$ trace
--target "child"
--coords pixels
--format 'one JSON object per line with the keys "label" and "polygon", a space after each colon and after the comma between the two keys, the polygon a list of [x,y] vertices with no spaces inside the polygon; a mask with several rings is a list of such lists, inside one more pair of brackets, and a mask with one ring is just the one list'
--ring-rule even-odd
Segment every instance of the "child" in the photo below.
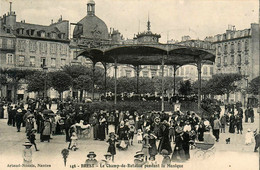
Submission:
{"label": "child", "polygon": [[138,129],[137,135],[137,139],[138,143],[142,143],[143,138],[142,135],[143,133],[141,129]]}
{"label": "child", "polygon": [[85,161],[85,164],[92,166],[93,166],[97,167],[98,165],[98,161],[95,159],[96,155],[92,150],[91,152],[88,152],[90,153],[86,156],[89,158]]}
{"label": "child", "polygon": [[32,129],[30,133],[28,135],[28,139],[31,143],[32,144],[35,146],[35,150],[38,151],[39,151],[37,148],[35,141],[36,140],[35,135],[36,129]]}
{"label": "child", "polygon": [[129,130],[130,128],[129,133],[130,146],[131,145],[133,145],[133,140],[134,136],[135,126],[134,125],[130,125]]}
{"label": "child", "polygon": [[252,143],[252,138],[253,140],[254,136],[250,129],[249,128],[245,136],[245,144],[248,145]]}
{"label": "child", "polygon": [[26,147],[25,148],[23,151],[23,161],[24,159],[23,163],[26,164],[31,164],[32,162],[32,152],[31,148],[32,144],[29,142],[25,142],[25,144],[22,144]]}
{"label": "child", "polygon": [[78,149],[77,146],[77,138],[78,140],[76,132],[73,132],[71,138],[71,145],[70,143],[71,147],[69,149],[76,151]]}
{"label": "child", "polygon": [[115,141],[116,143],[117,141],[118,140],[114,137],[116,137],[114,133],[115,132],[111,132],[109,135],[109,139],[106,141],[110,144],[109,145],[107,153],[108,151],[112,156],[112,160],[114,163],[114,155],[116,155]]}
{"label": "child", "polygon": [[101,160],[100,165],[107,165],[108,164],[109,166],[111,159],[112,155],[109,153],[108,153],[104,155],[105,159],[106,160]]}
{"label": "child", "polygon": [[166,165],[171,163],[171,160],[169,156],[169,152],[165,149],[164,148],[161,152],[162,156],[163,156],[162,165]]}

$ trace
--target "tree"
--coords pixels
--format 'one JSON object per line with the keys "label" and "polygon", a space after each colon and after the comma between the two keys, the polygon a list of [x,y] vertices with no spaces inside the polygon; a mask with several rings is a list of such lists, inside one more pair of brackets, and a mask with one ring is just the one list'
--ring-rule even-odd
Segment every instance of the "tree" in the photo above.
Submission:
{"label": "tree", "polygon": [[81,90],[80,91],[80,101],[82,101],[83,93],[84,89],[86,91],[90,91],[92,88],[92,81],[90,76],[88,75],[80,75],[78,78],[74,79],[72,83],[75,89]]}
{"label": "tree", "polygon": [[186,96],[191,94],[192,91],[191,82],[188,80],[184,81],[181,81],[180,83],[179,94]]}
{"label": "tree", "polygon": [[27,69],[24,70],[15,68],[12,68],[8,69],[1,69],[1,74],[5,76],[7,79],[7,84],[11,85],[14,89],[14,101],[13,101],[15,104],[17,96],[17,91],[19,86],[19,82],[22,80],[26,80],[26,78],[33,74],[34,74],[35,70],[31,70]]}
{"label": "tree", "polygon": [[249,86],[249,90],[248,88],[249,93],[253,93],[255,95],[259,94],[260,80],[260,76],[259,76],[255,78],[250,81]]}
{"label": "tree", "polygon": [[34,74],[27,77],[27,84],[28,82],[27,91],[30,92],[44,92],[45,80],[46,82],[46,89],[48,89],[51,87],[50,80],[50,79],[47,73],[47,76],[46,73],[42,71],[36,71]]}
{"label": "tree", "polygon": [[241,80],[242,79],[242,75],[241,74],[233,73],[230,73],[226,74],[217,74],[212,76],[211,84],[210,89],[211,87],[212,92],[214,92],[214,94],[219,95],[227,94],[227,102],[229,102],[229,97],[230,93],[234,92],[238,89],[237,84],[236,82]]}
{"label": "tree", "polygon": [[59,70],[60,71],[51,72],[49,73],[51,85],[55,90],[57,90],[60,96],[60,99],[62,99],[62,93],[67,90],[69,90],[70,87],[72,83],[72,79],[66,72]]}

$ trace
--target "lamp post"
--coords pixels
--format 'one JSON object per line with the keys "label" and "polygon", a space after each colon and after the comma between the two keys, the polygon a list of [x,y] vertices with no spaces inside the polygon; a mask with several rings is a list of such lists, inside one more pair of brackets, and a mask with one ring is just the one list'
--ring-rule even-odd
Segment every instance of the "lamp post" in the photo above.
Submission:
{"label": "lamp post", "polygon": [[47,73],[48,69],[46,65],[45,64],[40,66],[42,67],[42,68],[45,73],[44,86],[44,93],[43,98],[46,99],[47,99]]}

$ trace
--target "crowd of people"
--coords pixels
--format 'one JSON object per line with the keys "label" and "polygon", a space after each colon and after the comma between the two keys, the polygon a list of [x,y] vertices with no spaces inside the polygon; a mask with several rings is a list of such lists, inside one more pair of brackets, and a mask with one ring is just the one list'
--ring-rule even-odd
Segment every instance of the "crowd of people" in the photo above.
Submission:
{"label": "crowd of people", "polygon": [[[35,150],[38,151],[35,141],[36,140],[35,133],[39,133],[41,142],[50,141],[54,135],[60,135],[65,134],[65,141],[69,142],[68,149],[74,150],[78,150],[77,142],[82,132],[83,127],[93,130],[93,139],[103,141],[108,143],[107,158],[110,154],[113,162],[116,154],[116,150],[126,150],[133,145],[139,145],[140,150],[135,155],[137,165],[147,161],[155,161],[157,155],[161,154],[165,158],[163,162],[180,161],[185,161],[190,159],[190,150],[196,141],[212,144],[219,141],[219,133],[225,133],[226,126],[229,126],[229,133],[235,133],[235,127],[238,134],[242,134],[243,129],[242,120],[245,113],[245,123],[249,118],[252,124],[254,121],[254,113],[252,108],[248,107],[245,112],[239,107],[234,108],[226,107],[224,115],[220,115],[220,111],[215,111],[209,119],[200,118],[193,112],[182,112],[178,111],[166,113],[165,111],[160,112],[153,110],[142,113],[136,111],[120,110],[96,110],[92,112],[86,107],[80,106],[72,102],[58,102],[57,107],[57,111],[55,114],[51,109],[52,105],[48,101],[40,100],[38,101],[28,101],[28,107],[25,109],[22,103],[13,107],[10,103],[7,108],[8,116],[8,125],[13,126],[17,128],[17,132],[21,132],[21,127],[25,127],[26,135],[31,144],[35,146]],[[134,135],[137,139],[137,143],[134,143]],[[257,150],[259,146],[254,149]]]}

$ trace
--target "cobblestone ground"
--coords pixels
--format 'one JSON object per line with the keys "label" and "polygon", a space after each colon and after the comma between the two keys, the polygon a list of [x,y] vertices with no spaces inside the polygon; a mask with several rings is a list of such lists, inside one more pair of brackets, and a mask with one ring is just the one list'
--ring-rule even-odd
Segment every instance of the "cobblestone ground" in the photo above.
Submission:
{"label": "cobblestone ground", "polygon": [[[232,169],[236,170],[240,169],[247,170],[259,170],[259,153],[253,152],[254,148],[254,143],[250,145],[244,145],[245,133],[241,134],[228,134],[228,126],[225,133],[220,134],[220,141],[216,143],[213,150],[214,154],[199,160],[196,149],[191,150],[191,159],[184,163],[172,163],[172,169],[177,169],[177,165],[182,166],[178,169],[203,169],[207,170],[216,169],[216,170],[223,169]],[[38,133],[36,137],[36,142],[40,151],[36,152],[32,146],[33,154],[33,164],[38,168],[24,168],[20,167],[14,168],[15,170],[22,169],[72,169],[73,165],[76,165],[75,169],[86,169],[87,168],[80,168],[87,158],[86,156],[89,151],[95,151],[98,161],[104,159],[103,155],[106,153],[108,145],[103,141],[96,141],[91,138],[89,139],[80,139],[78,142],[79,150],[75,151],[70,151],[67,161],[67,166],[64,167],[63,159],[61,154],[61,150],[68,147],[68,143],[65,142],[65,135],[53,136],[51,142],[40,142]],[[16,127],[7,126],[7,119],[1,119],[0,122],[0,170],[12,169],[7,165],[18,165],[23,163],[22,156],[22,151],[24,148],[22,145],[26,140],[24,127],[20,133],[16,132]],[[107,167],[112,170],[117,169],[141,169],[132,167],[127,168],[129,164],[133,164],[135,152],[141,150],[141,145],[137,143],[136,138],[134,140],[134,145],[129,147],[129,149],[125,151],[121,151],[117,150],[114,165],[121,165],[123,164],[127,167],[111,167]],[[259,114],[257,114],[255,109],[255,123],[244,123],[243,125],[245,130],[249,128],[253,130],[257,128],[259,129]],[[161,164],[162,159],[162,155],[157,155],[154,164]],[[44,167],[37,167],[37,164],[46,165],[44,164],[51,165],[51,168]],[[225,144],[225,139],[229,137],[231,138],[231,144]],[[148,167],[145,169],[160,169],[157,167]],[[100,167],[99,167],[96,169],[105,169]]]}

